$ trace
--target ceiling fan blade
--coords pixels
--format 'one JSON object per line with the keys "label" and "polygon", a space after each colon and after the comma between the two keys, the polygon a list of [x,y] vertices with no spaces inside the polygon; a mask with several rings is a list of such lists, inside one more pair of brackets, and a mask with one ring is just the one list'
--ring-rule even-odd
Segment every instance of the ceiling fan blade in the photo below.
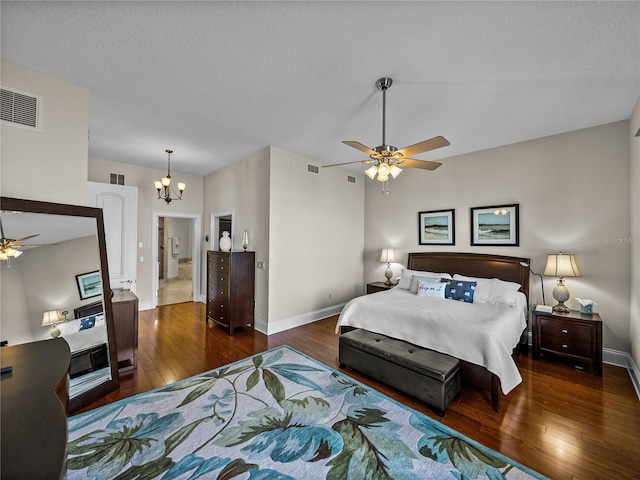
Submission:
{"label": "ceiling fan blade", "polygon": [[365,164],[377,162],[375,160],[369,159],[367,160],[366,160],[350,162],[336,164],[326,165],[322,165],[322,168],[338,166],[341,166],[355,164]]}
{"label": "ceiling fan blade", "polygon": [[443,164],[437,162],[408,158],[404,158],[402,162],[396,164],[402,168],[416,168],[428,170],[434,170]]}
{"label": "ceiling fan blade", "polygon": [[402,156],[407,157],[432,150],[444,147],[451,144],[442,136],[438,136],[410,146],[409,146],[399,150],[398,151]]}
{"label": "ceiling fan blade", "polygon": [[38,234],[33,234],[35,235],[30,235],[13,241],[16,243],[20,243],[22,242],[38,236],[40,235]]}
{"label": "ceiling fan blade", "polygon": [[369,155],[377,153],[375,151],[359,142],[353,141],[344,141],[341,143],[343,143],[354,148],[363,152]]}

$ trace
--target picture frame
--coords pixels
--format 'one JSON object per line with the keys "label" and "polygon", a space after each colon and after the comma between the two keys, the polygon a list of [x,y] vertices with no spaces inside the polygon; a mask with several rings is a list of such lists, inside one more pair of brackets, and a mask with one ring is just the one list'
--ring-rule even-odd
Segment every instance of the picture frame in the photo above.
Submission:
{"label": "picture frame", "polygon": [[418,223],[419,245],[455,245],[455,209],[444,210],[424,211],[418,213]]}
{"label": "picture frame", "polygon": [[101,274],[99,270],[80,274],[75,276],[80,298],[82,300],[94,297],[100,296],[102,293]]}
{"label": "picture frame", "polygon": [[471,231],[471,246],[519,246],[519,204],[512,204],[510,205],[502,205],[478,207],[473,207],[470,209]]}

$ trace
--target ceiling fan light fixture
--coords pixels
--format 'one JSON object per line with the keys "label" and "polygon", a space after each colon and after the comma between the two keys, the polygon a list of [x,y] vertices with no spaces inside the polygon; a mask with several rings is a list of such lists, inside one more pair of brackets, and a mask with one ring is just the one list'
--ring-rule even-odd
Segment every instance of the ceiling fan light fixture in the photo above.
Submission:
{"label": "ceiling fan light fixture", "polygon": [[383,162],[378,165],[378,175],[380,176],[384,176],[388,177],[388,176],[390,172],[390,167],[388,163],[384,162]]}
{"label": "ceiling fan light fixture", "polygon": [[392,165],[390,168],[389,172],[390,174],[394,179],[402,173],[402,169],[400,168],[396,165]]}
{"label": "ceiling fan light fixture", "polygon": [[365,171],[365,173],[369,178],[373,180],[376,176],[378,173],[378,168],[376,165],[372,165],[370,168]]}

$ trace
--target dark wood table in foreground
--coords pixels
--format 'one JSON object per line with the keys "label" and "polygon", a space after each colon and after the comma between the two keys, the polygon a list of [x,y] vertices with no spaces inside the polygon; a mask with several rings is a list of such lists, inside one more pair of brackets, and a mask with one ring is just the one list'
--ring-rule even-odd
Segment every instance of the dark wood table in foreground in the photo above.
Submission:
{"label": "dark wood table in foreground", "polygon": [[12,372],[2,374],[0,382],[1,398],[1,462],[0,477],[4,479],[54,479],[63,477],[66,457],[67,431],[66,411],[68,399],[70,352],[67,342],[61,338],[47,340],[0,348],[0,363],[3,368],[11,366]]}

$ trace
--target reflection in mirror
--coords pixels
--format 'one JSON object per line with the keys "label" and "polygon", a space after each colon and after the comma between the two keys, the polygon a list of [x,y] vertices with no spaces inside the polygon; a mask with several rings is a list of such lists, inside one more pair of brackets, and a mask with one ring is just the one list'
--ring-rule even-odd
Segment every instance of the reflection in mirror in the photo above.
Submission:
{"label": "reflection in mirror", "polygon": [[12,248],[23,254],[0,256],[1,293],[0,340],[13,345],[61,337],[68,343],[71,351],[69,398],[69,412],[75,411],[119,386],[118,378],[111,303],[108,277],[102,213],[100,209],[3,198],[0,213],[4,242],[17,239]]}

